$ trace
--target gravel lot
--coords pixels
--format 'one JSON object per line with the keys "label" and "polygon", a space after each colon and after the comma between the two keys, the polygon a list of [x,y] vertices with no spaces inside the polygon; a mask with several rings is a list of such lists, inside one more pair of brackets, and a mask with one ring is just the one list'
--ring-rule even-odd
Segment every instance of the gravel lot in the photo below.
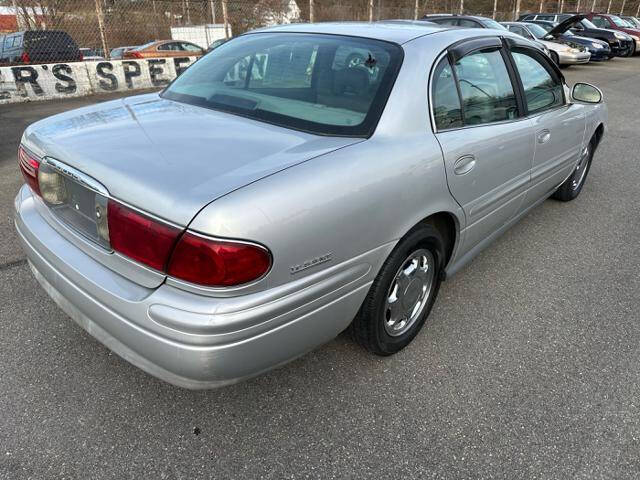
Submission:
{"label": "gravel lot", "polygon": [[445,282],[428,324],[412,345],[396,356],[384,359],[370,356],[344,336],[282,368],[242,384],[215,391],[192,392],[169,386],[147,375],[111,353],[68,319],[42,291],[29,271],[13,231],[12,200],[21,182],[14,156],[21,132],[28,123],[56,112],[100,101],[103,97],[0,107],[0,479],[365,478],[637,478],[640,474],[640,245],[640,171],[639,167],[640,57],[565,69],[568,82],[589,81],[603,88],[610,114],[609,132],[598,152],[582,195],[574,203],[545,202],[456,276]]}

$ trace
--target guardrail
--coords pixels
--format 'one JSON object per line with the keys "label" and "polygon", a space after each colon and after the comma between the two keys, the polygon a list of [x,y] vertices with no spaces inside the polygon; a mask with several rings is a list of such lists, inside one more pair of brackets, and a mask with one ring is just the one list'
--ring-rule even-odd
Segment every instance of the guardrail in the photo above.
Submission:
{"label": "guardrail", "polygon": [[45,100],[85,96],[97,93],[104,93],[164,87],[198,58],[196,57],[175,57],[171,58],[154,58],[138,60],[95,61],[0,67],[0,104],[39,100]]}

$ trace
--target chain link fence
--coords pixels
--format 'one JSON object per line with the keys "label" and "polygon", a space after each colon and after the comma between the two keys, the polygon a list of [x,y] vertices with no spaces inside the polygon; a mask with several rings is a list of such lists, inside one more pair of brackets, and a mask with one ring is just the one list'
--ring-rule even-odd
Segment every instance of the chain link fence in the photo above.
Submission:
{"label": "chain link fence", "polygon": [[[236,0],[0,0],[0,51],[17,44],[18,40],[10,38],[12,32],[29,31],[64,31],[72,38],[85,57],[110,59],[114,48],[142,45],[155,40],[171,39],[189,41],[205,49],[215,40],[230,37],[255,28],[283,23],[342,20],[353,21],[374,21],[388,19],[414,19],[428,13],[459,13],[483,15],[501,20],[512,20],[522,13],[544,11],[550,12],[599,11],[637,15],[640,9],[640,0],[350,0],[346,1],[326,0],[262,0],[258,1]],[[25,63],[19,55],[11,58],[0,52],[0,64]],[[50,62],[61,61],[55,58],[47,58]]]}

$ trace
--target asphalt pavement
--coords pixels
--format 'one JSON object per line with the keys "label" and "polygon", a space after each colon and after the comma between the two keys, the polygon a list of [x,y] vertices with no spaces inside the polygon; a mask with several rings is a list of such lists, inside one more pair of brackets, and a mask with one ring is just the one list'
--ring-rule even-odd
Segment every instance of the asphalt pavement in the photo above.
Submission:
{"label": "asphalt pavement", "polygon": [[282,368],[240,384],[214,391],[186,391],[156,380],[111,353],[63,314],[36,283],[28,268],[13,231],[12,200],[21,182],[14,155],[24,126],[47,115],[99,101],[105,97],[0,106],[0,479],[376,478],[633,479],[640,477],[640,116],[640,57],[572,67],[564,71],[569,83],[586,80],[601,87],[610,110],[609,130],[597,153],[585,187],[577,200],[566,204],[547,200],[444,285],[427,325],[409,348],[390,358],[370,356],[345,335]]}

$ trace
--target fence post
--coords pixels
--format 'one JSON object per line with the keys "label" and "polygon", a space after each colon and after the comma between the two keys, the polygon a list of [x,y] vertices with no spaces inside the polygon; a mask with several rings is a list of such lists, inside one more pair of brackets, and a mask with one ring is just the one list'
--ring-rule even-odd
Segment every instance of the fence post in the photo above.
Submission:
{"label": "fence post", "polygon": [[105,58],[108,59],[110,58],[110,54],[107,43],[106,39],[104,23],[103,12],[101,2],[103,0],[95,0],[96,13],[97,15],[99,29],[102,45],[104,52]]}
{"label": "fence post", "polygon": [[544,0],[540,0],[539,11],[539,13],[542,13],[543,12]]}
{"label": "fence post", "polygon": [[624,8],[625,6],[626,0],[623,0],[622,3],[621,9],[620,11],[620,15],[623,15]]}
{"label": "fence post", "polygon": [[373,14],[374,4],[374,0],[369,0],[369,22],[372,22],[373,20]]}
{"label": "fence post", "polygon": [[314,4],[314,0],[309,0],[309,19],[310,23],[313,23],[315,20]]}
{"label": "fence post", "polygon": [[520,14],[521,0],[516,0],[515,10],[514,21],[518,21],[517,20]]}
{"label": "fence post", "polygon": [[609,0],[607,10],[607,12],[605,13],[609,14],[610,12],[610,11],[612,0]]}
{"label": "fence post", "polygon": [[559,8],[559,13],[562,13],[563,12],[564,4],[564,0],[561,0]]}
{"label": "fence post", "polygon": [[211,17],[212,23],[212,24],[216,24],[215,4],[214,0],[210,0]]}
{"label": "fence post", "polygon": [[224,27],[225,35],[225,39],[229,39],[229,26],[228,17],[227,0],[222,0],[222,8]]}
{"label": "fence post", "polygon": [[416,20],[418,19],[419,5],[419,0],[415,0],[414,11],[414,20]]}
{"label": "fence post", "polygon": [[459,14],[461,14],[461,16],[464,12],[464,0],[460,0],[460,5]]}
{"label": "fence post", "polygon": [[597,0],[593,0],[591,11],[592,12],[596,12],[596,6]]}

